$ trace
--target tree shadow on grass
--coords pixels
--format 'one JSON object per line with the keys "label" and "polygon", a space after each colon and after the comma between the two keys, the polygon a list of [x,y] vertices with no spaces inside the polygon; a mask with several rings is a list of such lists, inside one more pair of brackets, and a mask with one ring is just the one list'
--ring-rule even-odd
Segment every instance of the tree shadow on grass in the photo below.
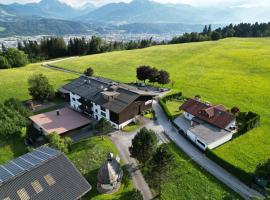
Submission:
{"label": "tree shadow on grass", "polygon": [[[15,138],[9,139],[0,138],[0,151],[5,151],[6,151],[5,146],[8,145],[10,149],[12,154],[13,154],[12,157],[7,155],[8,156],[3,156],[0,158],[0,162],[6,162],[10,160],[20,156],[28,152],[27,146],[25,144],[23,140]],[[5,154],[8,152],[2,152]],[[1,155],[1,152],[0,153]]]}

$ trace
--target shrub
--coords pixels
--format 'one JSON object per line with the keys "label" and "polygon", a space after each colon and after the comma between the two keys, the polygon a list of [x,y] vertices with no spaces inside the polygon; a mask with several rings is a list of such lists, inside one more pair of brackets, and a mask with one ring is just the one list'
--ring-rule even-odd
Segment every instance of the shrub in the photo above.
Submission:
{"label": "shrub", "polygon": [[94,70],[90,67],[88,68],[84,71],[84,74],[87,76],[93,76],[94,72]]}
{"label": "shrub", "polygon": [[110,132],[114,129],[113,128],[110,122],[105,119],[106,118],[101,118],[95,126],[95,129],[101,133],[99,134],[105,134]]}
{"label": "shrub", "polygon": [[251,112],[240,112],[237,116],[238,131],[234,136],[235,137],[237,137],[244,134],[253,129],[259,126],[260,124],[260,116],[258,114]]}
{"label": "shrub", "polygon": [[62,137],[58,134],[56,133],[52,133],[47,136],[47,137],[49,144],[52,148],[59,149],[57,150],[64,152],[62,153],[67,153],[69,152],[72,141],[69,137],[61,138]]}
{"label": "shrub", "polygon": [[23,128],[25,128],[28,124],[29,123],[28,118],[28,114],[26,110],[23,106],[18,100],[14,99],[9,99],[4,102],[4,104],[0,104],[0,136],[3,137],[7,138],[12,137],[22,137],[22,133],[24,133]]}
{"label": "shrub", "polygon": [[159,103],[163,110],[168,119],[172,120],[173,118],[173,117],[169,110],[168,109],[166,104],[163,99],[159,99]]}

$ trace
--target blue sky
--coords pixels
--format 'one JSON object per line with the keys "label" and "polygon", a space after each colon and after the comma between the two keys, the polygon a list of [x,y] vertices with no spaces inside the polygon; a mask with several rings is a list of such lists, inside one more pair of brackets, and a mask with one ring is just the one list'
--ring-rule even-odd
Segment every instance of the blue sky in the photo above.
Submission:
{"label": "blue sky", "polygon": [[[238,6],[251,7],[270,6],[270,1],[268,0],[154,0],[161,3],[181,3],[188,4],[196,6],[214,6],[218,5],[227,6]],[[129,2],[132,0],[59,0],[61,1],[74,6],[80,6],[88,2],[94,3],[96,5],[102,5],[113,2]],[[0,0],[0,3],[11,3],[16,2],[21,3],[36,2],[40,0]]]}

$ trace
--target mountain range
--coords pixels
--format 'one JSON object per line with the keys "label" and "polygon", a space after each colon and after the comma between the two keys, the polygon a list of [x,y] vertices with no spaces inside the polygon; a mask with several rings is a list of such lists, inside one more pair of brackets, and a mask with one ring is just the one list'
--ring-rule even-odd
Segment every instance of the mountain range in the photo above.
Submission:
{"label": "mountain range", "polygon": [[269,8],[263,7],[259,9],[250,7],[198,7],[182,4],[165,4],[147,0],[134,0],[129,3],[111,3],[98,8],[88,3],[79,8],[75,8],[57,0],[41,0],[40,2],[23,4],[16,3],[10,4],[0,4],[0,35],[4,36],[22,34],[26,34],[31,35],[39,33],[49,34],[64,34],[87,33],[97,30],[105,30],[109,27],[118,30],[123,30],[129,32],[154,32],[162,32],[164,30],[171,32],[197,31],[198,27],[202,27],[205,24],[223,24],[245,22],[253,22],[257,20],[262,21],[268,21],[270,17],[268,13]]}

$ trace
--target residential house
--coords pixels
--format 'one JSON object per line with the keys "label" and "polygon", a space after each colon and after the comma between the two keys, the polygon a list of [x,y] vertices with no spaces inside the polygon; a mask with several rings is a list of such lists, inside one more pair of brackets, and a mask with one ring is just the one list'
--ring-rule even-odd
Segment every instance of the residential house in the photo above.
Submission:
{"label": "residential house", "polygon": [[206,102],[206,103],[202,102],[198,99],[189,99],[179,108],[184,111],[183,115],[175,119],[174,122],[183,133],[193,142],[200,148],[204,150],[208,148],[213,149],[219,146],[232,139],[233,134],[237,131],[236,118],[232,113],[227,111],[223,105],[212,105]]}
{"label": "residential house", "polygon": [[15,159],[3,165],[0,165],[0,200],[47,200],[49,199],[54,200],[77,200],[84,196],[87,192],[91,190],[91,186],[64,154],[51,148],[43,146],[33,151]]}
{"label": "residential house", "polygon": [[112,124],[114,128],[121,129],[125,126],[134,121],[136,116],[140,115],[144,111],[151,109],[153,97],[155,96],[153,93],[140,90],[135,87],[126,84],[118,83],[108,79],[93,77],[87,77],[83,76],[76,79],[61,88],[61,91],[68,91],[70,98],[70,106],[74,109],[94,118],[98,120],[105,118]]}

